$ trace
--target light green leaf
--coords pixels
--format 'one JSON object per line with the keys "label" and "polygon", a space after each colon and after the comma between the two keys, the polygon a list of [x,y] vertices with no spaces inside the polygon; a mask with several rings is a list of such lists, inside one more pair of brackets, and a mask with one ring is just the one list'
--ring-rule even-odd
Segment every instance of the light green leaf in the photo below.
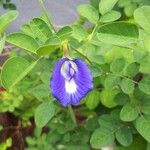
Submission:
{"label": "light green leaf", "polygon": [[5,43],[5,35],[2,37],[0,37],[0,55],[2,53]]}
{"label": "light green leaf", "polygon": [[110,68],[111,72],[118,74],[121,74],[123,71],[125,67],[126,63],[124,59],[123,58],[119,58],[115,60],[111,63]]}
{"label": "light green leaf", "polygon": [[44,46],[38,47],[40,48],[36,50],[38,51],[36,51],[39,56],[44,56],[48,55],[60,46],[56,45],[46,45]]}
{"label": "light green leaf", "polygon": [[99,149],[100,148],[111,145],[114,141],[115,138],[113,132],[112,134],[111,130],[104,128],[99,128],[95,130],[91,137],[90,142],[93,148]]}
{"label": "light green leaf", "polygon": [[133,92],[134,88],[134,84],[132,80],[130,79],[125,78],[123,79],[122,80],[120,84],[122,91],[127,94],[131,94]]}
{"label": "light green leaf", "polygon": [[55,35],[51,36],[45,43],[45,45],[60,45],[61,43],[61,41],[59,37]]}
{"label": "light green leaf", "polygon": [[4,14],[5,15],[0,16],[0,34],[3,33],[6,28],[16,19],[18,15],[18,11],[10,11]]}
{"label": "light green leaf", "polygon": [[39,105],[35,111],[35,122],[37,126],[38,127],[42,128],[43,127],[51,120],[49,119],[53,119],[52,118],[55,114],[55,105],[51,102],[44,102],[40,105]]}
{"label": "light green leaf", "polygon": [[136,21],[146,32],[150,33],[150,6],[144,6],[142,7],[141,7],[135,10],[134,13],[134,17]]}
{"label": "light green leaf", "polygon": [[34,35],[29,24],[24,24],[21,26],[21,30],[26,34],[32,37],[34,37]]}
{"label": "light green leaf", "polygon": [[113,11],[111,11],[107,13],[102,16],[101,15],[100,22],[101,22],[105,23],[110,22],[117,20],[121,17],[121,13],[117,11],[111,10]]}
{"label": "light green leaf", "polygon": [[150,73],[150,53],[149,55],[143,58],[140,62],[140,72],[147,74]]}
{"label": "light green leaf", "polygon": [[126,69],[126,75],[130,77],[134,77],[139,71],[139,64],[138,64],[134,62],[134,63],[129,64]]}
{"label": "light green leaf", "polygon": [[119,0],[101,0],[99,4],[99,10],[102,15],[112,10],[114,6],[117,2]]}
{"label": "light green leaf", "polygon": [[36,51],[39,47],[39,46],[35,39],[30,36],[23,33],[21,33],[17,32],[19,33],[14,33],[10,34],[6,37],[6,41],[9,43],[14,45],[18,47],[26,50],[33,53],[36,53]]}
{"label": "light green leaf", "polygon": [[148,100],[147,100],[144,102],[143,103],[140,107],[142,112],[147,115],[150,115],[150,101]]}
{"label": "light green leaf", "polygon": [[30,63],[25,59],[21,57],[15,57],[8,59],[3,66],[1,74],[1,78],[2,84],[6,89],[12,88],[15,85],[27,75],[34,67],[37,63],[37,61],[36,61],[32,63]]}
{"label": "light green leaf", "polygon": [[32,31],[36,38],[37,38],[43,42],[45,42],[51,35],[52,37],[52,32],[46,22],[39,18],[35,18],[31,20],[30,23],[30,27]]}
{"label": "light green leaf", "polygon": [[64,39],[68,38],[72,33],[72,28],[70,26],[66,26],[62,28],[55,34],[59,37],[59,38]]}
{"label": "light green leaf", "polygon": [[124,128],[121,128],[115,133],[117,141],[122,145],[124,146],[128,146],[133,142],[133,138],[130,128],[126,127],[122,127]]}
{"label": "light green leaf", "polygon": [[85,99],[86,101],[86,106],[90,109],[95,109],[98,105],[100,102],[100,93],[98,91],[94,90],[95,91],[91,91],[87,96]]}
{"label": "light green leaf", "polygon": [[116,45],[123,46],[127,46],[128,44],[135,43],[137,42],[139,34],[138,29],[136,26],[136,25],[130,23],[122,22],[117,22],[113,23],[110,23],[102,26],[98,29],[98,33],[97,35],[100,41],[106,43]]}
{"label": "light green leaf", "polygon": [[138,111],[135,105],[130,103],[129,103],[125,105],[124,105],[120,113],[120,116],[121,120],[126,121],[131,121],[135,120],[138,116]]}
{"label": "light green leaf", "polygon": [[150,117],[148,116],[143,116],[139,117],[136,121],[136,125],[135,126],[137,130],[141,135],[141,136],[149,142],[150,142],[150,131],[149,133],[150,129]]}
{"label": "light green leaf", "polygon": [[99,14],[97,10],[92,6],[88,4],[82,4],[78,6],[77,9],[80,15],[84,17],[90,21],[91,23],[96,24],[99,18]]}
{"label": "light green leaf", "polygon": [[118,76],[111,74],[107,76],[104,83],[104,86],[106,90],[111,90],[115,88],[116,88],[116,87],[118,84],[120,80],[120,78]]}
{"label": "light green leaf", "polygon": [[139,86],[140,90],[147,94],[150,94],[150,76],[146,76],[140,81]]}

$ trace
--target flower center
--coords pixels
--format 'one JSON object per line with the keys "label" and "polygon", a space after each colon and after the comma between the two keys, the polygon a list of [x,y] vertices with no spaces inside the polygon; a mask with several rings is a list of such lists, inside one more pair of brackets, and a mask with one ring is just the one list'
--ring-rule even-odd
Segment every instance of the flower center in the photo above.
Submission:
{"label": "flower center", "polygon": [[77,70],[77,68],[76,64],[72,61],[65,61],[62,66],[61,69],[61,73],[65,79],[66,81],[70,81],[75,75]]}

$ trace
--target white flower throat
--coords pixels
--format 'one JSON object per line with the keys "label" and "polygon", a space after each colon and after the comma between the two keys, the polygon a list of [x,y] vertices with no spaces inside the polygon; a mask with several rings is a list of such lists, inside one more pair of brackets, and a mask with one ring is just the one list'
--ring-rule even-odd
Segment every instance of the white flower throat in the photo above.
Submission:
{"label": "white flower throat", "polygon": [[71,94],[72,94],[76,93],[77,89],[77,86],[74,79],[75,76],[77,71],[77,65],[72,61],[65,61],[61,68],[61,73],[62,75],[65,79],[65,87],[66,93]]}

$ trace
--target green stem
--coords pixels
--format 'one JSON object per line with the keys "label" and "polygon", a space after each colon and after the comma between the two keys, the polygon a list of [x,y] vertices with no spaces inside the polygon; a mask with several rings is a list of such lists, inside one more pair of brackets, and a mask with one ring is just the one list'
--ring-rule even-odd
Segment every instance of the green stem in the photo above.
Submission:
{"label": "green stem", "polygon": [[46,8],[44,4],[43,0],[38,0],[41,7],[45,16],[47,19],[53,31],[56,32],[56,31],[50,19]]}
{"label": "green stem", "polygon": [[68,109],[70,113],[71,118],[75,125],[76,127],[77,125],[77,123],[75,115],[71,105],[68,105]]}

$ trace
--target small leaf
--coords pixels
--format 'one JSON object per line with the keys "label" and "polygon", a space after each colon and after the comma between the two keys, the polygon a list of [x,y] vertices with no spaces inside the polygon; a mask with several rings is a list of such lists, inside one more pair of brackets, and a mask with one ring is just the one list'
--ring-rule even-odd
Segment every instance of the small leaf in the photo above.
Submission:
{"label": "small leaf", "polygon": [[99,149],[100,148],[111,145],[114,141],[115,138],[113,132],[112,133],[109,129],[103,128],[99,128],[95,130],[91,137],[90,142],[93,148]]}
{"label": "small leaf", "polygon": [[33,53],[36,53],[36,51],[39,47],[39,46],[35,39],[30,36],[23,33],[21,33],[17,32],[19,33],[15,33],[9,34],[6,38],[6,40],[7,42],[12,44],[18,47],[26,50]]}
{"label": "small leaf", "polygon": [[39,105],[35,111],[35,122],[37,126],[38,127],[42,128],[43,127],[46,125],[55,114],[55,107],[53,103],[51,102],[44,102],[40,105]]}
{"label": "small leaf", "polygon": [[123,58],[119,58],[115,60],[111,63],[110,68],[111,72],[118,74],[121,74],[123,71],[125,67],[126,62],[125,61]]}
{"label": "small leaf", "polygon": [[3,66],[1,74],[1,78],[2,84],[6,89],[8,89],[14,86],[15,85],[26,76],[29,72],[30,71],[33,69],[37,62],[38,61],[36,61],[32,63],[30,63],[25,59],[21,57],[14,57],[9,59],[8,59]]}
{"label": "small leaf", "polygon": [[110,22],[117,20],[121,17],[121,13],[117,11],[111,10],[113,11],[111,11],[107,13],[102,16],[101,15],[100,22],[101,22],[105,23]]}
{"label": "small leaf", "polygon": [[90,21],[91,23],[96,24],[99,18],[99,14],[97,10],[92,6],[88,4],[82,4],[78,6],[77,9],[80,15],[84,17]]}
{"label": "small leaf", "polygon": [[127,103],[129,104],[124,105],[120,113],[120,116],[121,120],[126,121],[131,121],[135,120],[138,116],[138,111],[135,105],[133,104]]}
{"label": "small leaf", "polygon": [[135,10],[134,13],[134,17],[136,21],[146,32],[150,33],[150,6],[144,6],[142,7],[141,7]]}
{"label": "small leaf", "polygon": [[36,51],[39,56],[44,56],[48,55],[53,52],[53,51],[59,47],[58,45],[47,45],[43,46],[39,47],[40,48],[36,50],[38,51]]}
{"label": "small leaf", "polygon": [[61,43],[61,41],[59,37],[55,35],[51,36],[45,43],[45,45],[60,45]]}
{"label": "small leaf", "polygon": [[122,80],[120,84],[122,91],[127,94],[131,94],[133,92],[134,88],[134,84],[132,80],[130,79],[125,79],[127,78],[123,79]]}
{"label": "small leaf", "polygon": [[140,81],[139,86],[140,90],[147,94],[150,94],[150,76],[146,76]]}
{"label": "small leaf", "polygon": [[140,72],[147,74],[150,73],[150,53],[149,55],[143,58],[140,62]]}
{"label": "small leaf", "polygon": [[104,85],[104,86],[106,89],[107,90],[111,90],[115,88],[118,84],[120,80],[121,79],[117,76],[112,74],[110,75],[108,75],[105,80]]}
{"label": "small leaf", "polygon": [[16,19],[18,15],[18,11],[10,11],[4,14],[5,15],[0,16],[0,34],[3,33],[6,28]]}
{"label": "small leaf", "polygon": [[70,26],[66,26],[62,28],[55,34],[59,37],[59,38],[64,39],[68,37],[72,34],[72,28]]}
{"label": "small leaf", "polygon": [[138,64],[134,62],[134,63],[129,64],[126,69],[126,75],[130,77],[134,77],[139,71],[139,64]]}
{"label": "small leaf", "polygon": [[149,133],[150,129],[150,117],[148,116],[143,116],[139,117],[136,121],[136,125],[135,126],[137,130],[141,135],[141,136],[149,142],[150,142],[150,131]]}
{"label": "small leaf", "polygon": [[115,133],[117,141],[122,145],[124,146],[128,146],[133,142],[133,138],[130,128],[126,127],[122,127],[124,128],[121,128]]}
{"label": "small leaf", "polygon": [[36,37],[43,42],[45,42],[51,35],[52,37],[52,32],[46,22],[39,18],[35,18],[31,20],[30,23],[30,27],[32,31],[35,36]]}
{"label": "small leaf", "polygon": [[100,101],[100,93],[98,91],[94,90],[95,91],[90,92],[85,99],[86,101],[86,106],[90,109],[95,109],[98,105]]}
{"label": "small leaf", "polygon": [[138,38],[139,34],[138,29],[136,26],[136,25],[130,23],[122,22],[116,22],[114,23],[110,23],[102,26],[98,29],[98,33],[97,35],[99,40],[102,42],[115,45],[123,46],[127,46],[129,44],[133,43],[137,43]]}
{"label": "small leaf", "polygon": [[112,10],[112,9],[117,2],[119,0],[101,0],[99,4],[99,10],[102,15]]}

